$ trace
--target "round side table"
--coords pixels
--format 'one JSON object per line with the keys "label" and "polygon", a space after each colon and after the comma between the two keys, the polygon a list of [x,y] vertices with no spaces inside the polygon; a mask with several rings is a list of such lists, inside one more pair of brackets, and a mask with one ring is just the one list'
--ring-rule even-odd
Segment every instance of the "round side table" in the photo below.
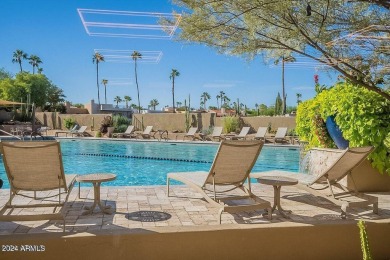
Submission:
{"label": "round side table", "polygon": [[81,182],[88,183],[92,183],[94,188],[94,201],[92,206],[90,207],[87,206],[83,207],[87,210],[83,213],[83,215],[92,214],[96,206],[97,205],[103,213],[109,214],[113,213],[109,210],[111,207],[110,205],[106,206],[102,205],[100,199],[100,187],[102,182],[106,182],[111,181],[116,179],[116,175],[111,173],[92,173],[94,174],[79,175],[76,177],[76,181],[79,182],[79,199],[80,197],[80,184]]}
{"label": "round side table", "polygon": [[274,189],[274,204],[272,208],[272,213],[277,207],[277,209],[282,216],[286,218],[290,218],[289,217],[286,213],[291,213],[291,211],[284,210],[281,206],[280,203],[280,195],[281,187],[283,186],[287,186],[296,185],[298,182],[298,180],[292,178],[280,176],[263,176],[258,178],[257,177],[257,181],[262,184],[268,185],[272,185]]}

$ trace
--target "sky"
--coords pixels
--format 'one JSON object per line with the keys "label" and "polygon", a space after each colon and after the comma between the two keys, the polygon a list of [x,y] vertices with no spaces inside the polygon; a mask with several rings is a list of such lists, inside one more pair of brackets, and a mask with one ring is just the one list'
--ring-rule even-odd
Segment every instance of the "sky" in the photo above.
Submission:
{"label": "sky", "polygon": [[[179,8],[166,0],[98,0],[33,0],[0,0],[0,67],[14,74],[19,73],[19,65],[11,62],[13,53],[17,48],[29,54],[41,57],[43,72],[54,84],[63,89],[68,101],[85,104],[93,98],[97,103],[96,65],[91,62],[95,50],[135,50],[146,53],[150,51],[161,52],[162,56],[158,63],[139,62],[137,66],[141,105],[146,108],[152,99],[157,99],[159,103],[157,110],[172,103],[172,83],[169,77],[172,69],[179,70],[180,76],[175,79],[175,101],[183,102],[190,94],[192,107],[199,107],[200,97],[203,92],[208,92],[211,96],[211,100],[207,101],[207,106],[217,105],[216,97],[222,90],[233,102],[238,100],[252,109],[257,104],[273,105],[278,92],[282,91],[281,77],[282,73],[281,67],[266,64],[260,57],[248,62],[244,58],[219,54],[214,48],[194,43],[179,41],[176,37],[180,29],[178,29],[172,39],[156,39],[134,38],[91,36],[87,34],[77,9],[111,10],[118,11],[172,13],[172,11],[180,12]],[[114,103],[114,97],[129,95],[132,99],[132,103],[137,103],[137,93],[134,72],[134,63],[107,62],[99,63],[99,82],[103,79],[107,79],[107,103]],[[286,67],[285,76],[285,85],[287,96],[287,105],[292,106],[296,105],[296,93],[302,93],[302,100],[310,99],[315,95],[313,75],[318,73],[321,84],[330,85],[335,84],[336,75],[319,71],[314,68],[296,67]],[[153,18],[148,19],[137,16],[116,16],[85,14],[85,21],[121,22],[126,23],[153,24]],[[100,33],[124,33],[119,29],[90,27],[90,31]],[[28,61],[23,61],[23,70],[32,72],[32,68]],[[104,103],[104,85],[100,85],[100,101]],[[133,33],[144,34],[150,32],[137,30]]]}

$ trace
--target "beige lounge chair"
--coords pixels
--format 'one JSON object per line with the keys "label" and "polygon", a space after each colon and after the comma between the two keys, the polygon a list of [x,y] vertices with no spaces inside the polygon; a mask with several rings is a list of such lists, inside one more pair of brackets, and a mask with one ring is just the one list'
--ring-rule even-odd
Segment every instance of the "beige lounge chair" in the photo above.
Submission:
{"label": "beige lounge chair", "polygon": [[[233,140],[237,140],[241,139],[246,140],[246,137],[250,130],[250,127],[243,127],[239,134],[235,136],[233,136],[229,137]],[[228,138],[227,136],[226,138]]]}
{"label": "beige lounge chair", "polygon": [[[0,211],[0,221],[24,221],[47,220],[63,220],[63,231],[65,231],[65,217],[64,215],[66,203],[74,184],[76,175],[64,175],[60,145],[58,141],[33,141],[31,142],[1,142],[4,165],[10,185],[10,196],[8,201]],[[22,196],[34,199],[37,201],[29,201],[28,204],[20,204],[21,200],[16,200],[16,204],[12,203],[15,196]],[[14,214],[15,208],[30,208],[27,214],[17,211]],[[30,210],[39,207],[49,207],[54,209],[49,209],[44,213],[38,210]],[[40,198],[37,198],[37,191]],[[31,214],[35,211],[36,214]]]}
{"label": "beige lounge chair", "polygon": [[86,132],[87,126],[81,126],[80,128],[75,131],[71,133],[72,138],[74,135],[79,137],[86,136],[87,133]]}
{"label": "beige lounge chair", "polygon": [[267,131],[267,127],[259,127],[255,136],[254,137],[255,140],[262,140],[266,141],[265,134],[266,136]]}
{"label": "beige lounge chair", "polygon": [[[269,218],[271,220],[271,206],[270,202],[263,200],[256,196],[251,191],[251,186],[249,174],[258,157],[264,142],[260,141],[236,141],[226,140],[221,142],[219,148],[209,172],[187,172],[169,173],[167,176],[167,193],[169,197],[170,185],[170,180],[173,179],[184,183],[195,189],[198,192],[211,204],[219,208],[219,223],[221,223],[221,216],[222,212],[234,213],[244,211],[248,211],[262,209],[267,209]],[[244,195],[237,196],[238,191]],[[248,180],[247,187],[243,184]],[[233,195],[232,191],[237,191]]]}
{"label": "beige lounge chair", "polygon": [[136,136],[134,133],[133,135],[134,127],[133,125],[129,125],[124,133],[114,133],[113,132],[112,137],[116,137],[118,138],[122,137],[122,138],[126,137],[133,138],[131,137],[136,137]]}
{"label": "beige lounge chair", "polygon": [[214,127],[213,131],[211,135],[199,135],[204,139],[202,140],[207,140],[207,139],[212,141],[216,139],[218,139],[218,141],[220,141],[225,138],[222,135],[223,127]]}
{"label": "beige lounge chair", "polygon": [[273,140],[274,144],[278,142],[284,143],[282,142],[288,142],[287,138],[286,140],[287,128],[285,127],[279,127],[277,130],[277,131]]}
{"label": "beige lounge chair", "polygon": [[79,126],[76,124],[71,130],[65,131],[57,131],[55,132],[55,136],[58,137],[60,133],[62,133],[66,134],[66,136],[69,134],[76,132]]}
{"label": "beige lounge chair", "polygon": [[[252,173],[250,177],[255,178],[263,176],[281,176],[294,178],[299,180],[297,187],[302,189],[316,196],[322,197],[332,202],[337,205],[341,206],[341,217],[346,218],[347,207],[361,207],[373,204],[373,211],[376,215],[378,212],[378,199],[379,198],[356,192],[358,191],[350,190],[339,182],[348,175],[352,178],[351,173],[358,165],[366,159],[369,154],[373,151],[373,147],[360,147],[358,148],[350,148],[340,153],[333,162],[328,162],[325,160],[321,160],[322,163],[329,166],[322,171],[315,172],[316,165],[312,165],[313,169],[312,174],[302,173],[295,173],[283,171],[273,171],[257,173]],[[319,191],[329,188],[329,195]],[[335,193],[334,187],[335,188],[342,192]]]}
{"label": "beige lounge chair", "polygon": [[197,127],[191,127],[185,135],[184,134],[183,140],[184,142],[185,138],[192,138],[193,141],[196,137],[195,135],[197,131]]}
{"label": "beige lounge chair", "polygon": [[141,136],[142,136],[142,138],[146,139],[150,139],[150,138],[155,136],[151,134],[152,130],[153,130],[153,126],[147,126],[143,132],[142,133],[138,133],[136,136],[137,138]]}

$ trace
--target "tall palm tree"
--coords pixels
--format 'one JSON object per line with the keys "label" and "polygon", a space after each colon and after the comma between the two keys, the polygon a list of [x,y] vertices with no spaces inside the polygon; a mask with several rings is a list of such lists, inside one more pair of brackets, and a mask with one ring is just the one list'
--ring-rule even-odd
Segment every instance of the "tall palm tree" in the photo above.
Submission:
{"label": "tall palm tree", "polygon": [[124,99],[126,103],[126,108],[128,108],[128,103],[133,99],[131,97],[126,95],[125,97],[124,95]]}
{"label": "tall palm tree", "polygon": [[281,58],[275,61],[275,65],[277,65],[279,62],[280,59],[282,63],[282,111],[281,111],[283,116],[284,115],[286,114],[286,100],[287,96],[285,92],[285,82],[284,78],[285,72],[285,63],[288,62],[294,62],[297,60],[292,56],[286,56],[288,57],[282,56]]}
{"label": "tall palm tree", "polygon": [[217,102],[217,109],[219,109],[219,103],[220,95],[218,95],[216,96]]}
{"label": "tall palm tree", "polygon": [[159,103],[157,99],[154,99],[150,101],[150,106],[153,107],[153,110],[156,110],[156,106],[160,104]]}
{"label": "tall palm tree", "polygon": [[220,90],[219,98],[221,99],[221,103],[220,108],[222,108],[224,100],[225,92],[221,91]]}
{"label": "tall palm tree", "polygon": [[100,108],[100,98],[99,81],[99,64],[100,62],[104,62],[104,58],[100,53],[96,52],[93,56],[93,60],[92,58],[93,63],[96,63],[96,74],[97,76],[96,80],[98,93],[98,102]]}
{"label": "tall palm tree", "polygon": [[29,59],[28,57],[29,61],[29,64],[31,64],[33,68],[33,74],[35,74],[35,67],[39,68],[39,64],[43,63],[42,62],[40,58],[38,56],[34,55],[30,55]]}
{"label": "tall palm tree", "polygon": [[108,80],[106,79],[102,79],[102,84],[104,85],[105,91],[105,104],[107,104],[106,88],[106,86],[108,82]]}
{"label": "tall palm tree", "polygon": [[206,109],[207,106],[206,105],[207,99],[208,101],[211,97],[209,93],[205,92],[203,92],[201,96],[201,97],[203,100],[203,104],[205,111]]}
{"label": "tall palm tree", "polygon": [[38,71],[37,69],[38,74],[42,74],[43,70],[43,68],[38,68]]}
{"label": "tall palm tree", "polygon": [[298,106],[302,101],[301,100],[302,94],[300,93],[296,93],[297,101]]}
{"label": "tall palm tree", "polygon": [[134,61],[135,67],[135,77],[137,89],[138,103],[138,113],[140,113],[141,105],[140,105],[139,88],[137,74],[137,60],[142,58],[142,54],[137,51],[133,51],[133,54],[132,52],[131,56]]}
{"label": "tall palm tree", "polygon": [[173,113],[175,113],[175,105],[174,92],[175,78],[179,76],[180,76],[180,72],[178,70],[174,69],[173,68],[170,74],[170,77],[169,77],[172,81],[172,89],[173,105]]}
{"label": "tall palm tree", "polygon": [[120,96],[116,96],[114,99],[114,103],[115,101],[117,105],[115,106],[118,107],[118,104],[123,101]]}
{"label": "tall palm tree", "polygon": [[15,62],[19,63],[20,68],[20,72],[24,71],[22,69],[22,60],[24,60],[28,58],[28,57],[27,53],[26,53],[21,50],[17,49],[13,54],[13,57],[12,62],[15,63]]}

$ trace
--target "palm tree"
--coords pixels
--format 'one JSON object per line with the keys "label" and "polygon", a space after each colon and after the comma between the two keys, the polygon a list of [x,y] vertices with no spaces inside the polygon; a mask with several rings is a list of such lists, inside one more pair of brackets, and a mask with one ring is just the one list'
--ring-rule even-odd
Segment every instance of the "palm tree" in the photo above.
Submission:
{"label": "palm tree", "polygon": [[137,60],[142,58],[142,54],[137,51],[133,51],[133,54],[132,52],[131,56],[134,61],[135,67],[135,77],[137,89],[138,103],[138,113],[140,113],[141,104],[140,106],[140,104],[139,89],[137,75]]}
{"label": "palm tree", "polygon": [[159,103],[157,99],[154,99],[150,101],[150,106],[153,107],[153,110],[156,110],[156,106],[160,104]]}
{"label": "palm tree", "polygon": [[100,99],[99,82],[99,64],[100,62],[104,62],[104,58],[100,53],[96,52],[93,56],[93,60],[92,58],[93,63],[96,63],[96,73],[97,77],[96,79],[98,94],[98,102],[100,108]]}
{"label": "palm tree", "polygon": [[35,74],[35,67],[39,68],[39,64],[43,63],[42,62],[40,58],[38,56],[34,55],[30,55],[29,59],[28,57],[29,61],[29,64],[31,64],[33,68],[33,74]]}
{"label": "palm tree", "polygon": [[120,96],[116,96],[114,99],[114,103],[115,101],[117,105],[115,106],[118,107],[118,104],[123,101]]}
{"label": "palm tree", "polygon": [[298,106],[302,101],[301,100],[302,94],[300,93],[296,93],[297,101]]}
{"label": "palm tree", "polygon": [[42,74],[43,70],[43,68],[38,68],[38,71],[37,69],[38,74]]}
{"label": "palm tree", "polygon": [[217,109],[219,109],[219,103],[220,95],[218,95],[216,96],[217,102]]}
{"label": "palm tree", "polygon": [[[221,103],[220,107],[221,109],[224,101],[224,96],[226,94],[222,91],[220,91],[219,99],[220,98],[221,99]],[[218,100],[218,95],[217,98]]]}
{"label": "palm tree", "polygon": [[171,73],[169,78],[172,80],[172,89],[173,105],[173,113],[175,113],[175,106],[174,91],[175,77],[181,76],[180,75],[180,74],[178,70],[174,69],[172,69]]}
{"label": "palm tree", "polygon": [[255,107],[257,112],[257,116],[259,116],[259,108],[258,110],[259,106],[256,102]]}
{"label": "palm tree", "polygon": [[128,108],[128,103],[133,99],[131,97],[126,95],[125,97],[124,95],[124,99],[126,103],[126,108]]}
{"label": "palm tree", "polygon": [[203,92],[201,96],[201,97],[203,100],[203,104],[205,111],[206,109],[206,105],[207,99],[208,101],[211,97],[209,93],[205,92]]}
{"label": "palm tree", "polygon": [[24,71],[22,69],[22,60],[27,59],[28,57],[27,53],[25,53],[21,50],[17,49],[13,54],[13,57],[12,62],[15,63],[15,62],[19,63],[20,68],[20,72]]}
{"label": "palm tree", "polygon": [[183,102],[178,101],[177,103],[176,101],[177,108],[180,107],[181,107],[182,103]]}
{"label": "palm tree", "polygon": [[106,79],[102,79],[102,84],[104,85],[105,91],[105,104],[107,104],[106,88],[106,86],[108,82],[108,80]]}
{"label": "palm tree", "polygon": [[[283,116],[284,115],[286,114],[286,100],[287,96],[285,93],[285,85],[284,81],[285,69],[285,63],[288,62],[295,62],[296,60],[293,56],[289,56],[285,57],[283,55],[280,59],[282,62],[282,111],[281,111]],[[275,65],[277,65],[279,63],[279,59],[275,61]]]}

